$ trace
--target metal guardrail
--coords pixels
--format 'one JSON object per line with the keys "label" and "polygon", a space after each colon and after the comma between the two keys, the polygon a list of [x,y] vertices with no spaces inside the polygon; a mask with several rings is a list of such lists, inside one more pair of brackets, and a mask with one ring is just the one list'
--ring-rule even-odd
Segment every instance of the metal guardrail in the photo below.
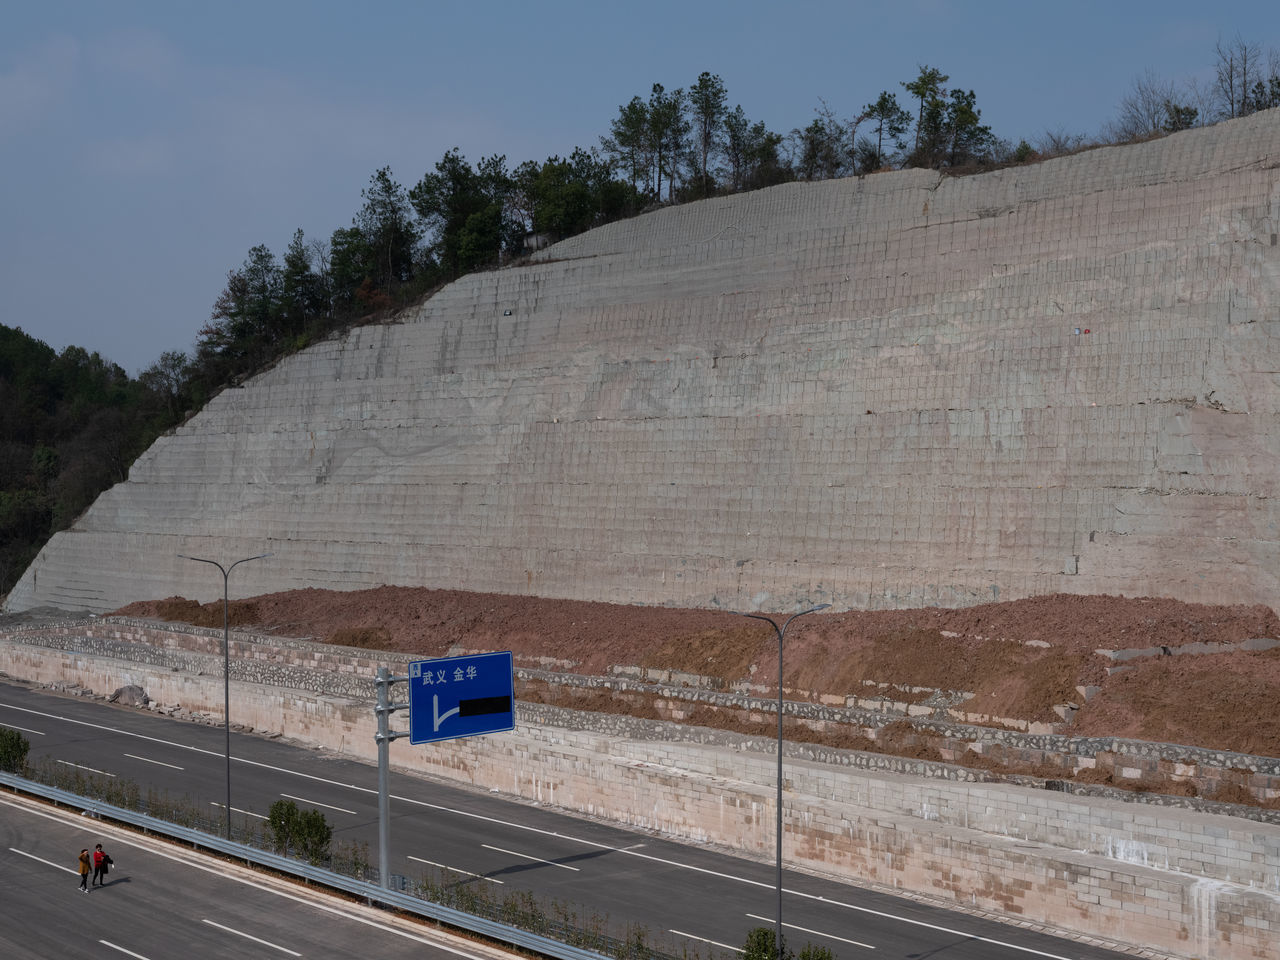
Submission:
{"label": "metal guardrail", "polygon": [[56,803],[213,851],[277,872],[301,878],[320,886],[338,890],[392,908],[475,934],[495,942],[559,960],[608,960],[606,955],[573,946],[501,923],[423,900],[405,892],[391,890],[244,844],[178,825],[144,814],[122,808],[0,771],[0,784],[17,792],[43,797]]}

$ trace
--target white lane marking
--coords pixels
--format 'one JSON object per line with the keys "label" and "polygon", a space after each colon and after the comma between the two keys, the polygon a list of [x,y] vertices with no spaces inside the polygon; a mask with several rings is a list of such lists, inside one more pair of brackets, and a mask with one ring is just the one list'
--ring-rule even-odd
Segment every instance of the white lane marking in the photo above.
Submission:
{"label": "white lane marking", "polygon": [[[488,955],[460,949],[443,940],[430,938],[389,926],[385,919],[372,919],[345,909],[305,898],[251,879],[236,872],[226,872],[193,859],[188,859],[132,839],[126,831],[107,828],[107,832],[115,834],[117,844],[130,847],[224,879],[230,879],[243,885],[349,920],[422,944],[431,946],[470,960],[492,960]],[[50,820],[61,825],[87,830],[75,822],[76,818],[29,807],[0,797],[0,805]],[[100,826],[94,832],[101,832]]]}
{"label": "white lane marking", "polygon": [[503,853],[533,861],[549,865],[576,872],[580,872],[580,868],[575,867],[540,858],[535,856],[485,844],[481,844],[483,848]]}
{"label": "white lane marking", "polygon": [[281,796],[298,802],[321,807],[352,815],[356,815],[357,811],[352,811],[347,809],[327,804],[317,801],[305,799],[297,796],[282,793]]}
{"label": "white lane marking", "polygon": [[271,942],[251,935],[242,931],[220,924],[206,918],[202,918],[202,923],[212,926],[223,931],[237,935],[256,943],[268,946],[280,951],[296,957],[302,956],[302,954]]}
{"label": "white lane marking", "polygon": [[[523,824],[507,821],[468,811],[444,806],[392,794],[393,798],[399,801],[543,835],[564,839],[603,850],[634,856],[648,861],[746,885],[773,890],[777,887],[773,883],[759,881],[640,852],[628,847],[617,847]],[[1067,957],[1041,951],[1008,941],[1000,940],[957,929],[831,899],[821,895],[784,888],[784,892],[797,897],[877,916],[884,919],[933,930],[1032,954],[1054,960],[1073,960]]]}
{"label": "white lane marking", "polygon": [[795,895],[882,918],[962,937],[972,940],[1027,953],[1053,960],[1074,960],[1072,958],[1046,952],[1008,941],[998,940],[969,932],[922,921],[806,893],[795,893]]}
{"label": "white lane marking", "polygon": [[[264,821],[270,819],[266,816],[261,815],[232,806],[231,810],[247,816],[253,817]],[[226,805],[212,800],[209,805],[222,809],[226,809]]]}
{"label": "white lane marking", "polygon": [[[845,938],[825,932],[811,929],[784,922],[783,927],[865,948],[875,950],[875,946],[862,942]],[[748,913],[747,917],[769,924],[775,924],[775,919]]]}
{"label": "white lane marking", "polygon": [[46,735],[44,732],[28,728],[2,722],[0,722],[0,726],[2,726],[20,731],[37,735]]}
{"label": "white lane marking", "polygon": [[124,756],[152,764],[164,766],[173,769],[181,771],[185,771],[184,767],[128,753],[125,753]]}
{"label": "white lane marking", "polygon": [[7,848],[12,852],[29,858],[41,863],[76,875],[79,871],[44,859],[33,854],[11,847]]}
{"label": "white lane marking", "polygon": [[[188,744],[138,733],[120,728],[76,719],[70,717],[4,703],[0,703],[0,708],[5,708],[36,716],[116,734],[221,759],[225,758],[225,751],[203,748]],[[350,783],[346,783],[277,766],[270,764],[233,756],[235,762],[291,775],[334,786],[338,786],[370,794],[377,794],[376,788],[370,788]]]}
{"label": "white lane marking", "polygon": [[116,775],[105,771],[64,760],[58,759],[57,763],[89,771],[94,773],[116,779]]}
{"label": "white lane marking", "polygon": [[[563,839],[602,850],[621,853],[657,863],[759,888],[776,889],[773,883],[753,880],[718,871],[581,838],[465,810],[392,794],[392,799],[443,812],[541,835]],[[1054,960],[1071,960],[1059,955],[1043,952],[1008,941],[999,940],[948,927],[827,898],[823,896],[784,888],[784,892],[799,897],[853,910],[886,919],[1009,948]],[[176,747],[221,758],[223,753],[36,710],[0,703],[1,707]],[[237,762],[367,794],[377,794],[377,789],[338,781],[257,761],[246,760],[236,757]]]}
{"label": "white lane marking", "polygon": [[99,943],[125,954],[138,960],[150,960],[143,955],[134,952],[105,940],[98,940]]}
{"label": "white lane marking", "polygon": [[493,878],[465,870],[411,855],[407,855],[407,859],[437,867],[453,872],[467,875],[491,882],[496,884],[503,885],[505,881],[498,880]]}
{"label": "white lane marking", "polygon": [[674,929],[669,929],[669,933],[682,937],[706,943],[741,954],[745,952],[742,948],[736,947],[685,932]]}

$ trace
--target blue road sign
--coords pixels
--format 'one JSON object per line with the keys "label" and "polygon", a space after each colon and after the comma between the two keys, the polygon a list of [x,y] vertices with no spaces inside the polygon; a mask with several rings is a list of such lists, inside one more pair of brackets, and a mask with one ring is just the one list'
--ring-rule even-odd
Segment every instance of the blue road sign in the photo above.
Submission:
{"label": "blue road sign", "polygon": [[413,661],[408,664],[410,717],[410,743],[416,744],[514,729],[514,683],[512,653],[508,652]]}

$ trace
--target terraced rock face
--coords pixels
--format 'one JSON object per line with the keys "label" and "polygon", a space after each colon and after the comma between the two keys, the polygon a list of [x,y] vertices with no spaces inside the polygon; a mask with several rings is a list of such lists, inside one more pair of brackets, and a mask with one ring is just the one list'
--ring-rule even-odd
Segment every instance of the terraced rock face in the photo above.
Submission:
{"label": "terraced rock face", "polygon": [[399,584],[630,603],[745,609],[830,600],[837,607],[957,606],[1057,592],[1172,596],[1194,602],[1274,602],[1280,565],[1280,245],[1280,110],[1205,129],[972,178],[950,179],[922,170],[787,187],[668,209],[562,242],[525,266],[465,278],[393,323],[364,328],[301,353],[217,400],[140,459],[129,476],[47,546],[6,601],[12,611],[43,605],[106,611],[140,598],[221,596],[216,573],[177,552],[227,561],[273,551],[233,574],[232,593]]}

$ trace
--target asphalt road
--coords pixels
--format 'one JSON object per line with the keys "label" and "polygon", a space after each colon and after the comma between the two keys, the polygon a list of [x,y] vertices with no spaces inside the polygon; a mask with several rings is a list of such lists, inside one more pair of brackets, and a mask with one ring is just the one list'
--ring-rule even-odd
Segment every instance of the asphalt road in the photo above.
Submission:
{"label": "asphalt road", "polygon": [[[178,847],[31,802],[0,795],[0,954],[8,960],[48,960],[54,958],[109,958],[147,960],[182,957],[186,960],[355,957],[360,956],[429,958],[435,960],[493,960],[504,955],[301,886],[260,876]],[[117,863],[104,885],[80,893],[76,859],[78,851],[100,842]]]}
{"label": "asphalt road", "polygon": [[[736,956],[752,926],[773,926],[777,904],[774,866],[570,816],[493,794],[393,773],[390,870],[411,877],[427,876],[484,889],[497,900],[526,890],[583,918],[598,918],[615,937],[641,928],[649,945],[665,952],[705,957]],[[785,872],[783,916],[788,945],[797,950],[808,942],[829,948],[839,960],[864,957],[870,960],[1099,960],[1124,956],[1106,949],[800,873]],[[58,764],[135,781],[144,789],[193,799],[216,818],[222,815],[226,792],[223,730],[85,699],[59,696],[0,682],[0,724],[20,730],[31,744],[31,759],[49,756]],[[261,821],[273,801],[283,797],[325,814],[337,842],[367,843],[371,862],[377,864],[377,768],[275,740],[232,734],[232,805],[241,817]],[[66,864],[85,843],[64,840],[52,862]],[[391,745],[393,764],[398,751],[414,749],[403,740]]]}

